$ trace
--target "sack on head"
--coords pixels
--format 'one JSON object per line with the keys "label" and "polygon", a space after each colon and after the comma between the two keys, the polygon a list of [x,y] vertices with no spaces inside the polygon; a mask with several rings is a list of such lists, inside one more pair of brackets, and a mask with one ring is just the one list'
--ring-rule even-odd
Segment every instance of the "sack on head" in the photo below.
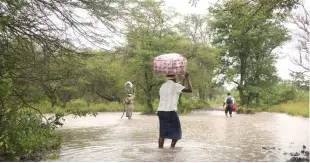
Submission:
{"label": "sack on head", "polygon": [[125,83],[125,90],[126,94],[133,94],[133,84],[129,81]]}

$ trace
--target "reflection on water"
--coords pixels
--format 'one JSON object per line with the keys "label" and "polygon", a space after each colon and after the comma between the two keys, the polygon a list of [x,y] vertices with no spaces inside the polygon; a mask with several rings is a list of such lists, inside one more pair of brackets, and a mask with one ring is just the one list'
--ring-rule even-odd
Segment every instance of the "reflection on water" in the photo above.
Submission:
{"label": "reflection on water", "polygon": [[[64,135],[64,140],[59,159],[54,161],[157,161],[173,162],[184,161],[257,161],[286,161],[290,157],[282,153],[300,151],[302,145],[309,147],[309,120],[306,118],[294,117],[283,114],[267,113],[259,113],[252,115],[233,115],[233,118],[226,118],[223,112],[217,111],[198,111],[188,115],[180,116],[183,133],[182,140],[179,141],[175,149],[168,148],[172,140],[166,140],[164,149],[157,149],[158,130],[159,124],[157,116],[143,116],[135,113],[132,120],[120,119],[122,113],[101,113],[96,117],[89,117],[74,118],[71,116],[66,117],[65,126],[58,131]],[[276,150],[265,150],[261,148],[264,146],[276,147]]]}

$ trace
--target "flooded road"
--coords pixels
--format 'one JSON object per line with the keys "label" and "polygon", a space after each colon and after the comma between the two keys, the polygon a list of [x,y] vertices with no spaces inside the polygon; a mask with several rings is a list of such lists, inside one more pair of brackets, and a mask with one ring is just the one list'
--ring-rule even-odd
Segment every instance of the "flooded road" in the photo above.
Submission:
{"label": "flooded road", "polygon": [[[133,113],[133,119],[129,120],[125,118],[120,119],[122,113],[100,113],[95,117],[90,116],[78,118],[73,118],[73,116],[67,116],[64,127],[57,130],[64,136],[64,140],[59,159],[53,161],[130,161],[140,162],[149,161],[166,162],[199,161],[216,162],[235,161],[233,162],[245,161],[249,162],[256,161],[287,161],[291,156],[282,154],[285,152],[300,152],[302,145],[306,145],[309,151],[309,119],[305,118],[289,116],[284,114],[270,113],[257,113],[253,115],[238,115],[234,114],[232,118],[226,118],[223,112],[217,111],[198,111],[187,115],[180,116],[180,119],[183,133],[182,138],[177,144],[175,149],[169,149],[171,140],[165,140],[164,149],[158,149],[157,144],[159,129],[158,116],[143,116],[138,113]],[[261,148],[265,146],[272,147],[277,147],[272,150],[265,150]]]}

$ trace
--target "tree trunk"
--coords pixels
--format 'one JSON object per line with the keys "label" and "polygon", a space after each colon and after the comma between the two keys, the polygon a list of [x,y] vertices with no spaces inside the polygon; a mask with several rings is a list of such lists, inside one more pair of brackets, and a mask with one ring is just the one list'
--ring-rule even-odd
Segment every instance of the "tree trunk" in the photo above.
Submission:
{"label": "tree trunk", "polygon": [[205,103],[206,101],[206,93],[207,92],[203,91],[203,89],[199,89],[199,98],[201,102]]}
{"label": "tree trunk", "polygon": [[153,113],[154,112],[153,107],[152,100],[148,98],[147,101],[147,105],[150,112],[151,113]]}
{"label": "tree trunk", "polygon": [[247,62],[246,61],[246,57],[242,57],[241,59],[240,72],[240,82],[238,86],[239,95],[240,99],[240,105],[244,105],[246,100],[245,99],[244,90],[246,75],[246,66]]}
{"label": "tree trunk", "polygon": [[53,107],[57,104],[57,100],[56,97],[50,96],[49,97],[51,104],[52,108]]}
{"label": "tree trunk", "polygon": [[152,80],[152,75],[148,75],[148,74],[145,70],[144,74],[144,78],[146,79],[144,79],[146,83],[145,82],[146,86],[144,90],[145,94],[147,98],[146,100],[147,104],[147,107],[149,111],[149,113],[153,113],[154,112],[153,108],[152,99],[152,85],[150,83],[151,78]]}
{"label": "tree trunk", "polygon": [[147,97],[146,101],[147,103],[147,107],[149,111],[149,113],[153,113],[154,112],[152,100],[151,90],[147,91],[149,92],[146,92]]}
{"label": "tree trunk", "polygon": [[256,98],[256,105],[259,105],[259,100],[260,96],[259,98],[259,93],[255,94],[257,95]]}
{"label": "tree trunk", "polygon": [[51,103],[51,106],[54,107],[57,103],[57,102],[56,88],[54,89],[50,88],[42,83],[42,87],[44,90],[45,95],[48,97]]}
{"label": "tree trunk", "polygon": [[62,108],[66,108],[66,103],[68,102],[63,102]]}
{"label": "tree trunk", "polygon": [[240,100],[240,104],[241,106],[244,105],[245,100],[244,97],[245,99],[243,89],[239,86],[238,87],[239,94]]}

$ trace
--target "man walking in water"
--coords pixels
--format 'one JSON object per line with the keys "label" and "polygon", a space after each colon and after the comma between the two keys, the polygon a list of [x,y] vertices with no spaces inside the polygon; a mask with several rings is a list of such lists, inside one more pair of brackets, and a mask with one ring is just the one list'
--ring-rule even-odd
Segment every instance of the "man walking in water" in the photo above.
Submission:
{"label": "man walking in water", "polygon": [[[170,139],[172,139],[171,146],[171,148],[174,148],[178,140],[180,140],[182,136],[182,132],[179,117],[177,113],[177,104],[179,99],[180,93],[185,92],[192,92],[192,87],[188,77],[189,75],[190,74],[186,73],[183,80],[183,85],[176,83],[176,75],[167,75],[167,77],[168,81],[164,83],[161,87],[159,91],[160,98],[158,110],[157,114],[159,118],[159,138],[158,142],[159,148],[163,148],[165,138]],[[184,84],[186,80],[187,86],[188,87],[184,87]]]}
{"label": "man walking in water", "polygon": [[227,96],[224,101],[223,106],[224,107],[226,103],[225,114],[227,118],[228,116],[227,114],[229,110],[230,117],[232,117],[232,108],[233,110],[232,106],[234,103],[234,98],[229,94],[231,93],[227,93]]}

